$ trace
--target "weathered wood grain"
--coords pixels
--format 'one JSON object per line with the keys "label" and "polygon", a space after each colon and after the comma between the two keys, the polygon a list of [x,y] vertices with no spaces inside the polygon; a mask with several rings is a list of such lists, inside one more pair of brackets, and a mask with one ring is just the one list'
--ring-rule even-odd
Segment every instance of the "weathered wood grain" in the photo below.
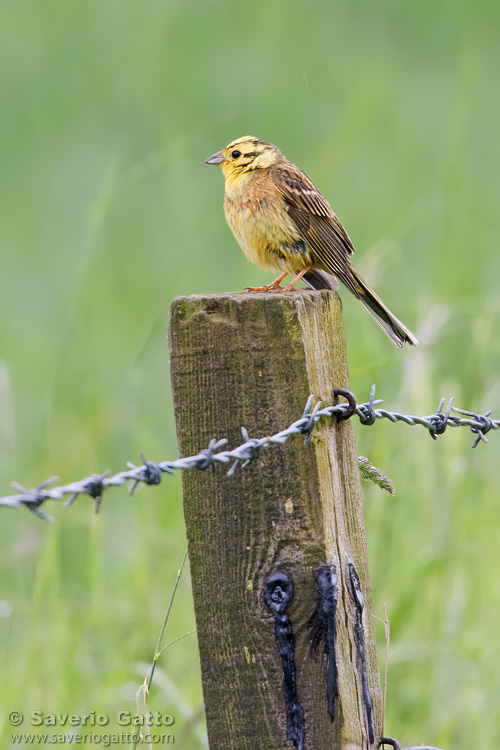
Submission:
{"label": "weathered wood grain", "polygon": [[[375,747],[381,726],[381,695],[375,645],[360,482],[355,441],[350,422],[318,425],[307,447],[300,436],[290,438],[285,445],[264,450],[260,458],[228,478],[224,465],[203,472],[192,470],[183,473],[184,504],[210,749],[290,750],[294,744],[287,738],[282,666],[275,639],[273,617],[262,600],[263,581],[275,570],[287,571],[294,579],[294,596],[287,611],[294,631],[298,697],[305,713],[305,749],[310,750],[367,750],[369,743],[356,631],[356,608],[348,575],[350,562],[356,565],[365,601],[363,615],[368,683],[373,705]],[[300,417],[309,393],[330,404],[333,387],[349,387],[340,299],[334,293],[302,290],[286,294],[240,293],[179,298],[172,302],[169,336],[173,396],[180,456],[190,455],[207,446],[211,438],[228,437],[230,448],[242,443],[240,427],[245,426],[252,438],[278,432]],[[333,725],[327,711],[325,658],[321,644],[316,661],[311,656],[308,622],[315,609],[317,596],[313,567],[334,563],[337,568],[339,588],[336,653],[340,697],[335,703],[335,720]]]}

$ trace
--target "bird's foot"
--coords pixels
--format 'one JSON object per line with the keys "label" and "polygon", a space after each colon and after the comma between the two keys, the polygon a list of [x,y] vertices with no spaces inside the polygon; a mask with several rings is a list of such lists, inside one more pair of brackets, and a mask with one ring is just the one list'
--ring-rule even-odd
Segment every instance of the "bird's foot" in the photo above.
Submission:
{"label": "bird's foot", "polygon": [[278,277],[272,282],[268,285],[259,287],[245,287],[246,291],[255,292],[277,292],[286,291],[287,287],[280,286],[280,283],[288,274],[285,272]]}
{"label": "bird's foot", "polygon": [[284,287],[279,284],[272,283],[266,286],[256,287],[245,287],[245,290],[249,292],[279,292],[286,291],[288,287]]}

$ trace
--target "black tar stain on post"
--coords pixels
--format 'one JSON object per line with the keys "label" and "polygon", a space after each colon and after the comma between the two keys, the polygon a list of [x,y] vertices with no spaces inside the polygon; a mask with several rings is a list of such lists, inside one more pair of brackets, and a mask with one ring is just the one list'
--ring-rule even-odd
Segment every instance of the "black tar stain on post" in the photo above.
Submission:
{"label": "black tar stain on post", "polygon": [[338,598],[337,574],[335,565],[316,566],[313,571],[318,595],[316,608],[308,623],[308,627],[311,628],[311,653],[315,655],[322,640],[326,659],[326,689],[328,712],[332,722],[334,721],[334,707],[335,699],[339,696],[337,668],[335,654],[335,648],[337,632],[336,625],[336,613]]}
{"label": "black tar stain on post", "polygon": [[263,598],[266,605],[273,615],[275,620],[275,636],[281,659],[283,671],[283,687],[286,709],[286,715],[287,739],[292,740],[297,750],[303,750],[304,746],[305,724],[303,709],[298,701],[296,679],[296,669],[294,657],[294,648],[295,642],[291,622],[286,610],[292,598],[294,589],[293,581],[290,575],[284,571],[276,571],[265,580],[263,586]]}
{"label": "black tar stain on post", "polygon": [[364,601],[359,576],[353,563],[348,563],[348,570],[349,578],[351,585],[351,591],[356,607],[355,624],[356,644],[361,667],[361,673],[363,701],[365,707],[368,730],[369,741],[371,745],[374,743],[374,732],[372,712],[372,702],[369,690],[366,665],[366,654],[364,629],[362,621],[364,606]]}

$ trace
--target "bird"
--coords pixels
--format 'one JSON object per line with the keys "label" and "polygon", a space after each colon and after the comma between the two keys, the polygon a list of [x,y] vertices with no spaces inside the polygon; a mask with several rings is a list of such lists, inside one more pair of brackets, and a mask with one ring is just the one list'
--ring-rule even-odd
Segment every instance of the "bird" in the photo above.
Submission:
{"label": "bird", "polygon": [[[355,250],[349,237],[327,200],[303,171],[287,159],[277,146],[252,136],[245,136],[233,141],[227,146],[206,159],[206,163],[220,166],[225,178],[224,210],[227,222],[247,258],[263,269],[278,269],[281,273],[272,283],[261,287],[246,287],[251,292],[291,292],[301,278],[312,289],[338,289],[338,279],[365,307],[393,343],[400,348],[406,343],[415,346],[420,342],[388,309],[355,269],[350,260]],[[292,273],[295,278],[286,286],[280,286],[284,278]]]}

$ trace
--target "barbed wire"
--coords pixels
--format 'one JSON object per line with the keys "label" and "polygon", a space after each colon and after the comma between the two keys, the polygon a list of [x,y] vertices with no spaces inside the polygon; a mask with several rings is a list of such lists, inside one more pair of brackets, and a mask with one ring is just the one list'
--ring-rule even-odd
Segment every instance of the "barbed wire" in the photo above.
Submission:
{"label": "barbed wire", "polygon": [[171,474],[175,471],[192,469],[205,470],[219,463],[233,462],[227,474],[232,476],[240,464],[244,468],[259,457],[263,449],[283,444],[293,435],[305,435],[304,445],[308,443],[316,424],[321,420],[334,418],[339,422],[350,418],[356,413],[362,425],[371,426],[378,419],[388,419],[392,422],[401,421],[412,426],[420,425],[426,428],[433,439],[443,434],[448,427],[468,427],[476,437],[472,445],[474,449],[480,441],[489,442],[485,436],[491,430],[500,429],[500,420],[490,420],[491,410],[482,415],[453,407],[454,398],[450,399],[444,412],[445,399],[442,399],[436,413],[423,417],[408,415],[377,408],[384,400],[375,398],[375,386],[372,386],[369,401],[358,405],[354,396],[348,389],[333,388],[333,401],[340,396],[346,397],[348,403],[335,404],[321,408],[322,402],[318,401],[311,410],[315,396],[309,395],[302,416],[288,427],[275,435],[251,439],[245,427],[241,428],[244,443],[231,450],[220,450],[228,441],[224,439],[210,441],[209,446],[195,455],[171,461],[156,462],[147,460],[145,455],[141,454],[143,464],[139,467],[127,461],[128,470],[110,476],[109,470],[63,486],[51,487],[59,478],[54,476],[34,488],[27,490],[15,481],[11,485],[18,493],[0,498],[0,505],[12,507],[25,506],[32,512],[48,521],[54,520],[51,516],[40,510],[40,506],[48,500],[58,500],[70,494],[64,505],[69,506],[81,495],[87,495],[94,499],[95,512],[98,512],[104,491],[131,481],[129,493],[133,493],[138,484],[159,485],[164,473]]}

